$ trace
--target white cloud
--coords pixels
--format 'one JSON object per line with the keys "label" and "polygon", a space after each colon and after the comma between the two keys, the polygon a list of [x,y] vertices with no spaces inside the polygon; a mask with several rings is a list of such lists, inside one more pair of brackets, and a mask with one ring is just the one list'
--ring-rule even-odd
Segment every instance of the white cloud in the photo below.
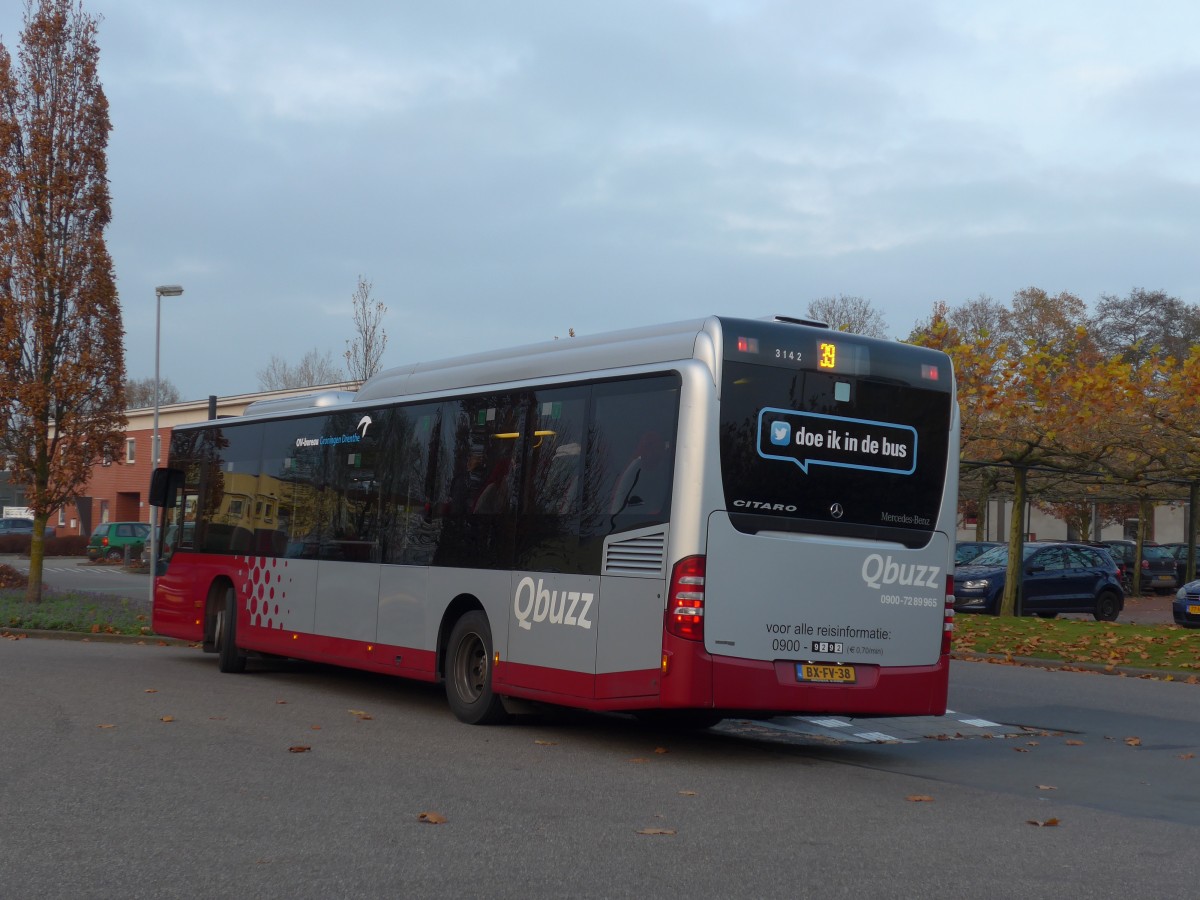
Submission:
{"label": "white cloud", "polygon": [[[362,273],[388,307],[389,363],[559,335],[704,313],[801,310],[811,297],[841,293],[872,297],[901,332],[937,298],[953,301],[986,293],[1003,299],[1030,283],[1093,297],[1143,284],[1198,302],[1195,148],[1200,127],[1188,113],[1200,84],[1194,49],[1200,6],[1154,0],[1135,6],[1110,0],[1048,4],[1041,0],[970,6],[948,0],[818,5],[777,0],[700,0],[401,4],[363,0],[334,5],[316,0],[105,0],[101,65],[115,128],[109,150],[115,219],[109,237],[126,306],[130,374],[145,376],[153,344],[153,285],[179,280],[188,292],[164,314],[165,373],[189,395],[250,390],[270,354],[298,357],[315,345],[339,355],[352,330],[349,296]],[[0,7],[0,33],[16,36],[20,3]]]}

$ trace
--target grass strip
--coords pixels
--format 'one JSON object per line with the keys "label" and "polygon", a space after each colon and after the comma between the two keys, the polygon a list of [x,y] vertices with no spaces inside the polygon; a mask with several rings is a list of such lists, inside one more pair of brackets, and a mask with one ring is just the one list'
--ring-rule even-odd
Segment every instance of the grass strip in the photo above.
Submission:
{"label": "grass strip", "polygon": [[0,628],[8,628],[130,635],[150,635],[149,616],[142,605],[128,599],[80,592],[45,591],[41,602],[27,603],[22,589],[0,590]]}
{"label": "grass strip", "polygon": [[1200,683],[1200,631],[1165,625],[1126,624],[1069,619],[1042,619],[1034,617],[999,617],[983,615],[961,615],[956,617],[953,649],[957,651],[1061,661],[1066,664],[1100,665],[1107,668],[1126,667],[1159,671],[1166,675],[1193,683]]}

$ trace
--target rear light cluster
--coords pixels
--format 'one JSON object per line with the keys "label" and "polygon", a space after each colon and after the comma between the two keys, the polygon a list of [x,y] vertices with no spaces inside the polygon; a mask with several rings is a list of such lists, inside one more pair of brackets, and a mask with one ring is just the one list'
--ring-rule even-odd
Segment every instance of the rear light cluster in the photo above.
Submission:
{"label": "rear light cluster", "polygon": [[705,556],[691,556],[678,561],[672,570],[667,606],[667,631],[680,638],[696,641],[704,641],[704,605],[706,560]]}
{"label": "rear light cluster", "polygon": [[947,655],[951,652],[954,627],[954,609],[955,597],[953,592],[954,586],[953,575],[947,575],[944,618],[944,625],[941,651],[943,655]]}

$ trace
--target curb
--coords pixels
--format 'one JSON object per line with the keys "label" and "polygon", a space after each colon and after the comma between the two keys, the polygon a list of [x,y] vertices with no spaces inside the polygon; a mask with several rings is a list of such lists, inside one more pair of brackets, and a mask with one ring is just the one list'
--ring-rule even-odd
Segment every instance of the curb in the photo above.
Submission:
{"label": "curb", "polygon": [[159,645],[189,647],[197,647],[198,643],[150,634],[146,635],[131,635],[100,633],[83,633],[79,632],[12,628],[0,628],[0,637],[19,637],[42,640],[63,640],[85,642]]}
{"label": "curb", "polygon": [[951,658],[962,661],[981,662],[995,664],[1010,664],[1019,666],[1052,670],[1084,672],[1154,680],[1170,680],[1175,683],[1187,683],[1186,679],[1193,676],[1200,679],[1200,671],[1189,673],[1157,669],[1143,669],[1125,666],[1107,666],[1103,664],[1028,657],[1019,657],[1002,654],[987,654],[968,651],[957,651],[951,654]]}

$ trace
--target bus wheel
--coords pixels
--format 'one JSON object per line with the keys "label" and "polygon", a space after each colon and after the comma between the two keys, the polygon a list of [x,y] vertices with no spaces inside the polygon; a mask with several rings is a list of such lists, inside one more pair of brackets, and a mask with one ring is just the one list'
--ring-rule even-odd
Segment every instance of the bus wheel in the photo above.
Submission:
{"label": "bus wheel", "polygon": [[463,615],[455,624],[450,634],[445,665],[445,686],[448,703],[457,718],[466,724],[495,724],[506,720],[507,714],[500,698],[492,691],[492,639],[487,614],[477,609]]}
{"label": "bus wheel", "polygon": [[215,616],[213,641],[218,655],[218,669],[224,673],[240,673],[245,671],[247,657],[236,648],[236,593],[233,586],[226,587],[224,598],[218,603]]}
{"label": "bus wheel", "polygon": [[1094,618],[1098,621],[1115,621],[1118,617],[1120,609],[1120,602],[1116,592],[1105,590],[1098,596],[1093,614]]}

